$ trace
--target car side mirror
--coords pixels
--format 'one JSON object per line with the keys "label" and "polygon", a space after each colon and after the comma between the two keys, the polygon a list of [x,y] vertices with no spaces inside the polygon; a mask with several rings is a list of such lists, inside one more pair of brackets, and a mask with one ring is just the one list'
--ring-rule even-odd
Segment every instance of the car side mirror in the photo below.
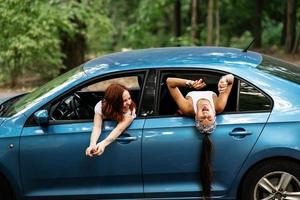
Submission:
{"label": "car side mirror", "polygon": [[48,125],[49,121],[49,117],[48,112],[47,110],[40,110],[34,113],[34,118],[38,125],[43,126],[44,126]]}

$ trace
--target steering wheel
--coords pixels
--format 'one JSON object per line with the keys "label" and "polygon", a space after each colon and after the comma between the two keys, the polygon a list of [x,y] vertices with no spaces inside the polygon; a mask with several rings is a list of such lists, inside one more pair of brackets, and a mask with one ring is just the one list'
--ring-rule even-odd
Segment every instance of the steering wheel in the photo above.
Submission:
{"label": "steering wheel", "polygon": [[76,93],[74,93],[72,98],[70,102],[70,106],[74,114],[77,119],[79,118],[79,113],[78,111],[82,104],[83,106],[84,104],[84,103],[81,97]]}

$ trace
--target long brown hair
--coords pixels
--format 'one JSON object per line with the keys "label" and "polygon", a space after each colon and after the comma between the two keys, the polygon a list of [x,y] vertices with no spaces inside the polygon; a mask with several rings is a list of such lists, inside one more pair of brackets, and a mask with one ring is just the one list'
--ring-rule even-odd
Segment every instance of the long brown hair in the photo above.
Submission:
{"label": "long brown hair", "polygon": [[211,195],[212,174],[212,165],[211,167],[212,156],[213,146],[208,134],[204,134],[202,145],[201,156],[200,167],[201,165],[200,174],[201,183],[203,190],[203,194],[202,196],[206,199],[210,199]]}
{"label": "long brown hair", "polygon": [[216,120],[215,118],[213,124],[207,125],[205,125],[201,124],[197,119],[195,124],[197,129],[200,133],[204,135],[202,142],[201,156],[200,161],[200,176],[201,184],[203,189],[202,192],[202,196],[206,199],[210,199],[211,193],[211,186],[213,177],[212,168],[212,161],[213,145],[211,141],[209,136],[213,133],[216,127]]}
{"label": "long brown hair", "polygon": [[[124,86],[120,84],[111,84],[105,91],[104,98],[102,101],[102,111],[103,115],[110,119],[116,120],[118,122],[122,121],[124,119],[123,106],[123,93],[125,90],[129,92],[129,90]],[[132,102],[129,108],[132,112],[136,107],[135,104],[132,100]]]}

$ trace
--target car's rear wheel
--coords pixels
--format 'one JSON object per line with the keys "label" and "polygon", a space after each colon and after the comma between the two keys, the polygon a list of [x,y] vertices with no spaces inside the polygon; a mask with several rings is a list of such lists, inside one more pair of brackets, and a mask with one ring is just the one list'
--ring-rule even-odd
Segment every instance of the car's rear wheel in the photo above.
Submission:
{"label": "car's rear wheel", "polygon": [[0,200],[14,200],[15,198],[14,194],[9,185],[9,184],[4,177],[0,175]]}
{"label": "car's rear wheel", "polygon": [[279,160],[270,160],[266,162],[263,162],[254,167],[246,176],[242,184],[240,194],[240,199],[245,200],[271,200],[296,199],[300,199],[300,165],[290,160]]}

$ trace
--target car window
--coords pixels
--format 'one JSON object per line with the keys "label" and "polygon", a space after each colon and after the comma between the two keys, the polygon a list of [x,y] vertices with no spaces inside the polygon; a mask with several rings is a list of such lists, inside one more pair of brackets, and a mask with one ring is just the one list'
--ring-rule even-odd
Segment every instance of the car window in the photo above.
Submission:
{"label": "car window", "polygon": [[117,83],[125,85],[129,90],[132,98],[138,107],[139,102],[141,97],[141,89],[143,85],[144,77],[144,73],[138,73],[140,74],[121,75],[123,76],[111,77],[107,78],[98,80],[93,80],[93,82],[88,83],[81,86],[74,90],[69,92],[56,100],[47,104],[43,109],[47,109],[49,114],[50,123],[67,123],[76,120],[86,121],[87,120],[93,120],[94,116],[94,107],[99,101],[103,99],[105,90],[109,85],[113,83]]}
{"label": "car window", "polygon": [[239,103],[238,107],[238,111],[270,111],[271,109],[272,102],[271,101],[268,97],[253,86],[242,81],[240,81]]}
{"label": "car window", "polygon": [[[206,87],[200,90],[208,91],[206,90],[212,91],[218,94],[218,90],[217,87],[220,77],[224,75],[224,74],[218,72],[202,71],[197,71],[193,70],[189,71],[185,70],[181,70],[183,71],[162,72],[160,78],[160,83],[158,105],[158,115],[160,116],[181,115],[177,105],[171,96],[168,89],[166,85],[166,79],[169,77],[186,78],[184,79],[196,80],[201,78],[206,82]],[[223,112],[232,112],[236,111],[237,99],[237,88],[235,85],[233,88],[226,107]],[[184,97],[189,92],[194,89],[184,87],[180,88],[180,90]]]}
{"label": "car window", "polygon": [[[172,116],[181,115],[177,105],[171,96],[169,92],[165,82],[168,77],[175,77],[188,79],[192,80],[196,80],[200,78],[204,79],[207,86],[201,90],[208,91],[206,90],[213,91],[217,94],[219,93],[217,88],[218,82],[221,76],[225,75],[224,73],[208,71],[189,71],[186,70],[182,71],[174,71],[170,72],[166,71],[163,71],[160,76],[159,97],[157,101],[158,109],[157,116]],[[261,112],[270,111],[272,107],[272,102],[270,98],[256,87],[242,80],[238,77],[235,77],[234,85],[233,86],[225,108],[222,113],[253,112]],[[180,89],[181,93],[185,96],[185,95],[193,89],[191,89],[184,87]]]}

